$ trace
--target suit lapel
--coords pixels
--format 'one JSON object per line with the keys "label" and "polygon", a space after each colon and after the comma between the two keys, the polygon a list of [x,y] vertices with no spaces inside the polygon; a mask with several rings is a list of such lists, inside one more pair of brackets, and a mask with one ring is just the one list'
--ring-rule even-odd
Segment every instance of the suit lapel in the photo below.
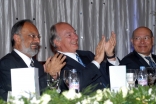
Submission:
{"label": "suit lapel", "polygon": [[[134,54],[138,60],[139,61],[136,61],[139,65],[143,65],[147,67],[149,67],[148,63],[135,51],[133,51]],[[141,63],[142,64],[140,64],[140,63]]]}
{"label": "suit lapel", "polygon": [[73,69],[74,68],[78,70],[76,71],[80,71],[79,72],[85,68],[78,62],[68,56],[66,56],[66,65],[69,65],[67,66],[71,68],[69,69]]}
{"label": "suit lapel", "polygon": [[152,53],[152,57],[155,63],[156,63],[156,55],[153,55]]}
{"label": "suit lapel", "polygon": [[21,68],[22,67],[28,67],[20,56],[14,51],[11,52],[11,53],[13,56],[15,60],[15,64],[16,62],[17,67]]}

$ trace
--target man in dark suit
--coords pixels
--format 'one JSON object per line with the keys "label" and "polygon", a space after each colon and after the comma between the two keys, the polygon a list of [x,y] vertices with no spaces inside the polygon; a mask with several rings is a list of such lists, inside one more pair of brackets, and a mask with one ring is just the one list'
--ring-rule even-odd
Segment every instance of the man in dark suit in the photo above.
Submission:
{"label": "man in dark suit", "polygon": [[[40,38],[39,33],[35,25],[29,20],[22,20],[18,22],[12,27],[11,34],[11,40],[13,48],[12,52],[3,57],[0,61],[0,97],[1,97],[5,100],[7,100],[7,93],[12,90],[11,87],[11,69],[14,68],[23,68],[34,67],[38,68],[39,76],[39,87],[41,92],[45,89],[47,85],[46,80],[46,74],[44,71],[43,65],[40,63],[34,58],[32,57],[34,56],[38,53],[39,49]],[[61,54],[59,57],[57,53],[53,58],[51,56],[48,61],[47,63],[46,61],[45,71],[48,70],[52,70],[50,71],[54,73],[56,72],[51,69],[49,69],[48,65],[52,66],[56,67],[58,66],[60,67],[56,70],[60,71],[60,69],[66,64],[62,62],[65,58],[64,56],[63,59]],[[56,62],[58,63],[55,63],[55,59],[56,60],[57,60]],[[58,62],[59,59],[60,62]],[[52,68],[54,67],[50,67]],[[50,60],[52,61],[49,61]]]}
{"label": "man in dark suit", "polygon": [[[76,33],[74,28],[69,24],[64,22],[61,22],[56,24],[51,27],[51,36],[50,40],[51,44],[59,53],[64,53],[62,54],[66,55],[66,64],[61,71],[60,76],[60,78],[63,79],[63,76],[64,70],[77,69],[77,71],[80,77],[80,91],[81,91],[88,86],[93,85],[93,86],[97,85],[96,86],[93,90],[102,89],[106,87],[109,87],[110,82],[109,79],[109,72],[108,68],[111,63],[115,65],[119,65],[117,64],[119,63],[114,54],[113,51],[116,44],[116,38],[114,33],[113,31],[110,39],[107,43],[105,40],[105,38],[103,35],[102,39],[97,46],[95,56],[92,52],[88,51],[84,51],[78,50],[78,37]],[[66,86],[63,80],[62,81],[61,79],[60,84],[61,91],[68,90],[68,86]],[[106,53],[108,60],[105,60],[104,62],[105,53]],[[77,56],[81,58],[79,59],[76,58]]]}
{"label": "man in dark suit", "polygon": [[[122,65],[126,65],[126,68],[129,69],[138,69],[141,67],[139,66],[151,67],[155,67],[154,65],[156,61],[156,55],[155,55],[150,52],[152,52],[152,48],[154,44],[154,39],[153,34],[151,30],[149,28],[145,27],[141,26],[143,27],[139,27],[133,31],[132,37],[131,41],[134,48],[134,51],[130,53],[122,59],[120,64]],[[148,56],[150,59],[150,60],[147,58]]]}

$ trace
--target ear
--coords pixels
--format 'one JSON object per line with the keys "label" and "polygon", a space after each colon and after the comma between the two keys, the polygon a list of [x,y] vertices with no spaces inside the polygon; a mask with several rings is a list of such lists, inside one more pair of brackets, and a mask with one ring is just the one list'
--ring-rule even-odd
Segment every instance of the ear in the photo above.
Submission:
{"label": "ear", "polygon": [[13,38],[16,44],[17,43],[21,43],[21,39],[19,35],[15,34],[14,34]]}
{"label": "ear", "polygon": [[154,45],[154,37],[152,37],[152,45]]}
{"label": "ear", "polygon": [[55,38],[54,43],[56,46],[56,47],[60,47],[60,41],[56,39]]}
{"label": "ear", "polygon": [[131,39],[131,43],[133,46],[133,39]]}

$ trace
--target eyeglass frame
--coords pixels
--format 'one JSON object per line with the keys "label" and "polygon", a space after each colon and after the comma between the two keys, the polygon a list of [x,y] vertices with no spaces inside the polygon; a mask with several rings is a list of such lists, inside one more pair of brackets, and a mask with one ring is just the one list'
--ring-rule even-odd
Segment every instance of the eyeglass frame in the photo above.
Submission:
{"label": "eyeglass frame", "polygon": [[144,40],[145,41],[149,41],[153,36],[146,35],[148,36],[140,37],[134,37],[132,38],[136,41],[139,41]]}
{"label": "eyeglass frame", "polygon": [[42,37],[39,35],[29,34],[27,35],[34,39],[36,38],[40,39]]}

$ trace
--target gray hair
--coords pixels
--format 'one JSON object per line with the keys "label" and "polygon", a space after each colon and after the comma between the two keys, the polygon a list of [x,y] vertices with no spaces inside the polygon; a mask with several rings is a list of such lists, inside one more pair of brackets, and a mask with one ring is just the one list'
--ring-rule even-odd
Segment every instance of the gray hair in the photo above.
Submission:
{"label": "gray hair", "polygon": [[56,26],[57,25],[52,25],[50,29],[50,43],[52,47],[52,51],[53,49],[54,53],[57,49],[57,47],[54,42],[55,39],[60,40],[61,38],[57,35]]}
{"label": "gray hair", "polygon": [[11,30],[11,43],[13,47],[15,44],[15,40],[14,42],[13,36],[16,34],[20,34],[20,32],[22,28],[23,27],[25,22],[28,22],[33,24],[33,22],[32,21],[28,19],[23,19],[25,20],[21,20],[14,24]]}

